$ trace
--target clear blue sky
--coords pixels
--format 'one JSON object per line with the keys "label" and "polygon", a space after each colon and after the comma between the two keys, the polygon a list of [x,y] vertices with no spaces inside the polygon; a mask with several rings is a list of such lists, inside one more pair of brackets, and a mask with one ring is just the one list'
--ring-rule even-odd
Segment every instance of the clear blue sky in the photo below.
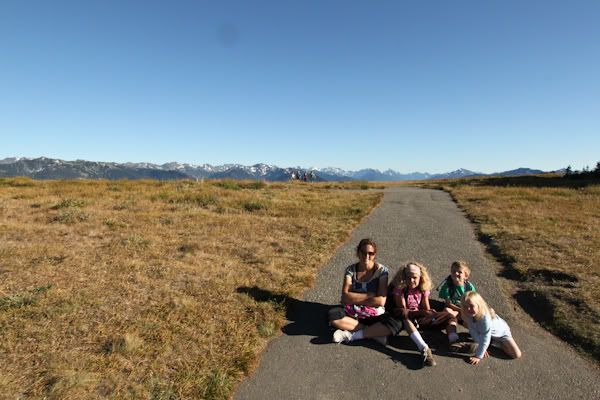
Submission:
{"label": "clear blue sky", "polygon": [[551,171],[571,164],[576,170],[600,160],[600,1],[304,1],[60,1],[0,1],[0,158],[15,156],[126,162],[238,163],[248,165],[260,162],[286,166],[394,169],[401,172],[447,172],[461,167],[483,172],[503,171],[523,166]]}

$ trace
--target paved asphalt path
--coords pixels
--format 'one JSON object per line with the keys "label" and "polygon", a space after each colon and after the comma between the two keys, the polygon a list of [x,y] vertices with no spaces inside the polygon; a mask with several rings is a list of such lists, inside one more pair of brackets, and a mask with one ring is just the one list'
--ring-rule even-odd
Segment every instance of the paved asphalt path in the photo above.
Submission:
{"label": "paved asphalt path", "polygon": [[[504,293],[496,276],[501,267],[484,255],[485,250],[477,240],[471,225],[446,192],[412,188],[387,189],[382,203],[356,229],[349,240],[340,247],[318,274],[315,286],[306,293],[303,300],[291,300],[288,312],[289,324],[283,328],[283,333],[268,345],[255,372],[237,387],[234,398],[240,400],[255,399],[417,399],[600,399],[600,371],[597,366],[578,355],[569,347],[538,326],[514,304],[510,296]],[[377,262],[387,265],[394,274],[400,265],[409,260],[422,261],[429,269],[435,285],[448,275],[451,262],[457,259],[467,260],[472,268],[471,278],[478,290],[509,324],[524,354],[521,360],[509,360],[496,353],[476,366],[471,366],[462,358],[448,353],[444,338],[438,333],[425,333],[425,339],[431,344],[438,366],[422,368],[417,349],[404,332],[385,347],[369,340],[358,341],[350,345],[338,345],[331,342],[331,332],[326,325],[325,318],[328,307],[339,302],[344,268],[355,261],[354,249],[361,238],[373,238],[378,246]],[[432,291],[432,299],[437,299],[437,292]]]}

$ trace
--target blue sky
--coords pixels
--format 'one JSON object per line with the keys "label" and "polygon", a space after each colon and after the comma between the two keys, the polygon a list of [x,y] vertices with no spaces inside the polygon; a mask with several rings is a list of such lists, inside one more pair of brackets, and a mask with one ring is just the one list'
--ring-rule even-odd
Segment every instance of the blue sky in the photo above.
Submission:
{"label": "blue sky", "polygon": [[600,1],[226,1],[0,1],[0,158],[15,156],[126,162],[238,163],[248,165],[261,162],[283,166],[393,169],[402,172],[445,172],[462,167],[487,173],[525,167],[553,170],[571,165],[577,169],[600,162]]}

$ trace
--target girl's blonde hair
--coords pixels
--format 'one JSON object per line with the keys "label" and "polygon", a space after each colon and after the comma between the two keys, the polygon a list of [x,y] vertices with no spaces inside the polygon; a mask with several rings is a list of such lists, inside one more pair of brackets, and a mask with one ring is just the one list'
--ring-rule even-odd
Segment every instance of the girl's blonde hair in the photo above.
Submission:
{"label": "girl's blonde hair", "polygon": [[461,299],[461,312],[466,315],[466,301],[469,300],[472,304],[476,304],[478,307],[478,312],[474,315],[474,320],[479,320],[488,314],[492,318],[496,317],[495,311],[489,307],[483,298],[480,294],[474,291],[469,291],[464,293]]}
{"label": "girl's blonde hair", "polygon": [[427,268],[423,264],[416,262],[408,262],[404,267],[399,270],[392,281],[392,287],[406,287],[406,281],[408,278],[408,274],[410,270],[410,266],[413,265],[420,269],[420,280],[417,289],[422,292],[427,291],[431,289],[431,280],[428,273]]}

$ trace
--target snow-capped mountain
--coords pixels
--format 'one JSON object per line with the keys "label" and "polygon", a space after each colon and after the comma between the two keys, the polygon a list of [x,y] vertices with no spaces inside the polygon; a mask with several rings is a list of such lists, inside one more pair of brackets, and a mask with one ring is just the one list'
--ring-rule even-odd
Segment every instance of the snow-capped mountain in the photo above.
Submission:
{"label": "snow-capped mountain", "polygon": [[41,157],[34,159],[21,158],[14,162],[0,162],[0,177],[21,176],[25,176],[37,179],[156,179],[183,179],[190,177],[178,172],[159,169],[143,168],[133,167],[122,164],[107,162],[94,162],[82,160],[68,161]]}
{"label": "snow-capped mountain", "polygon": [[327,167],[319,169],[318,170],[319,172],[327,174],[334,176],[343,176],[350,177],[352,176],[352,172],[344,170],[339,168],[333,167]]}
{"label": "snow-capped mountain", "polygon": [[439,174],[435,174],[430,176],[430,179],[436,179],[457,178],[475,176],[480,176],[487,175],[479,172],[476,172],[461,168],[451,172]]}
{"label": "snow-capped mountain", "polygon": [[[43,157],[33,159],[16,157],[11,157],[0,160],[0,177],[26,176],[38,179],[153,179],[252,179],[272,181],[286,181],[292,179],[307,179],[313,181],[338,181],[357,180],[380,181],[417,180],[464,177],[484,174],[463,169],[441,174],[433,174],[417,172],[405,174],[389,169],[382,172],[376,169],[364,169],[357,171],[347,171],[339,168],[329,167],[320,169],[296,167],[281,168],[273,165],[261,163],[250,166],[235,164],[228,164],[217,166],[206,164],[199,165],[175,162],[171,162],[160,165],[151,163],[130,163],[97,162],[81,160],[68,161]],[[495,176],[508,176],[541,173],[543,171],[524,168],[493,174]]]}

